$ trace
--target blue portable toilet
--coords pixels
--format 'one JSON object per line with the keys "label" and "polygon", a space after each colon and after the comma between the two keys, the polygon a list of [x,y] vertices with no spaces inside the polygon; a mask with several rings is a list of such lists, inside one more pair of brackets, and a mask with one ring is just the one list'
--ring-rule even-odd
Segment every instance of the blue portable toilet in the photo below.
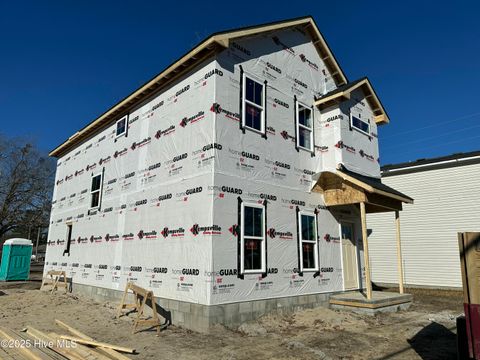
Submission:
{"label": "blue portable toilet", "polygon": [[6,241],[3,246],[2,257],[0,265],[0,281],[25,281],[29,279],[30,265],[33,245],[31,241],[27,239],[14,238]]}

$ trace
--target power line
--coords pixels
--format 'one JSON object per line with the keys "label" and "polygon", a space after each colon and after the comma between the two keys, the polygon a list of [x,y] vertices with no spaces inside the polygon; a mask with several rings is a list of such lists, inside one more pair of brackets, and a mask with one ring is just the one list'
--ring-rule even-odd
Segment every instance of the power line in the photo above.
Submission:
{"label": "power line", "polygon": [[[476,135],[476,136],[465,138],[448,142],[444,142],[440,144],[434,145],[425,148],[428,149],[435,148],[441,146],[452,144],[474,139],[480,138],[480,135]],[[402,151],[403,153],[407,153],[418,150],[418,149],[411,148],[410,150]]]}
{"label": "power line", "polygon": [[473,126],[467,127],[461,129],[450,131],[449,133],[433,136],[420,139],[391,145],[389,147],[388,145],[382,148],[393,148],[400,147],[405,145],[419,143],[447,136],[453,133],[457,133],[476,128],[480,127],[480,124],[478,124]]}
{"label": "power line", "polygon": [[438,122],[434,124],[416,128],[414,129],[405,131],[397,132],[393,135],[382,137],[383,138],[390,138],[394,137],[398,135],[407,134],[411,133],[430,128],[445,124],[462,120],[475,117],[480,115],[480,112],[476,112],[478,113],[474,113],[457,118],[440,122]]}

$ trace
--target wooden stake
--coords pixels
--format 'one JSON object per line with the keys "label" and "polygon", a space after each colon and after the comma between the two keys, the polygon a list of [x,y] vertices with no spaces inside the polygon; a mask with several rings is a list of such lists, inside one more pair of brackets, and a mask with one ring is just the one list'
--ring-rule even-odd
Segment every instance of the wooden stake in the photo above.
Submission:
{"label": "wooden stake", "polygon": [[361,202],[360,205],[361,215],[362,235],[364,255],[366,281],[367,297],[368,300],[372,299],[372,290],[369,259],[368,243],[367,234],[367,230],[366,211],[365,202]]}
{"label": "wooden stake", "polygon": [[60,335],[60,338],[65,340],[69,340],[81,344],[93,346],[97,347],[108,348],[118,351],[132,354],[135,353],[135,349],[131,348],[123,347],[110,344],[106,343],[83,339],[81,338],[68,336],[64,335]]}
{"label": "wooden stake", "polygon": [[400,224],[400,220],[399,211],[395,211],[396,234],[397,252],[397,267],[399,283],[399,293],[402,294],[404,293],[403,265],[402,254],[401,245]]}

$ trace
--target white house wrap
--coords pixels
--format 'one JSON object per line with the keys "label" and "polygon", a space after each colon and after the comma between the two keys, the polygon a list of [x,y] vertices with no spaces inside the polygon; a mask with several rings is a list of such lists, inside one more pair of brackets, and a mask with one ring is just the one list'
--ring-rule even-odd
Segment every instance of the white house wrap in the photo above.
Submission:
{"label": "white house wrap", "polygon": [[[87,127],[52,152],[58,159],[45,270],[65,270],[75,286],[88,286],[121,291],[128,280],[150,289],[161,299],[213,306],[219,304],[344,291],[342,265],[341,222],[353,223],[353,242],[357,243],[357,279],[363,278],[362,243],[358,208],[352,205],[335,210],[326,207],[321,193],[311,191],[316,182],[316,175],[326,171],[335,173],[340,164],[352,172],[375,178],[380,176],[376,122],[388,122],[386,115],[379,121],[363,87],[353,91],[348,97],[322,110],[313,104],[342,85],[343,74],[332,56],[327,64],[320,53],[329,51],[311,18],[293,20],[214,35],[216,46],[213,52],[177,73],[176,78],[128,106],[116,105],[120,110],[109,118],[97,118],[93,131]],[[353,124],[351,116],[362,121]],[[128,125],[118,121],[126,117]]]}

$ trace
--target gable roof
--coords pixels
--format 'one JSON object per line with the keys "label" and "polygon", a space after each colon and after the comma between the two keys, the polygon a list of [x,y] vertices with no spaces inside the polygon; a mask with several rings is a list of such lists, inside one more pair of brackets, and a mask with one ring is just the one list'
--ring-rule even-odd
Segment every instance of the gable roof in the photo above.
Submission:
{"label": "gable roof", "polygon": [[380,100],[376,94],[367,76],[347,84],[342,85],[319,98],[315,101],[315,105],[321,109],[331,106],[344,99],[350,99],[350,94],[355,90],[361,88],[365,95],[367,100],[373,111],[375,117],[374,119],[376,123],[380,125],[389,123],[389,118]]}
{"label": "gable roof", "polygon": [[376,178],[366,176],[353,172],[349,170],[346,167],[342,166],[337,170],[336,174],[340,176],[344,179],[362,188],[371,193],[378,193],[378,194],[396,199],[406,203],[413,203],[413,199],[399,191],[392,188],[381,182],[381,180]]}
{"label": "gable roof", "polygon": [[218,51],[228,48],[231,40],[294,27],[300,27],[311,35],[314,45],[334,78],[336,85],[340,86],[347,83],[347,79],[312,17],[307,16],[292,19],[236,29],[215,33],[201,42],[191,50],[167,67],[160,73],[133,92],[83,128],[71,136],[64,142],[51,151],[48,155],[57,157],[61,156],[88,137],[109,125],[115,120],[126,114],[133,108],[189,71],[195,66],[212,56]]}

